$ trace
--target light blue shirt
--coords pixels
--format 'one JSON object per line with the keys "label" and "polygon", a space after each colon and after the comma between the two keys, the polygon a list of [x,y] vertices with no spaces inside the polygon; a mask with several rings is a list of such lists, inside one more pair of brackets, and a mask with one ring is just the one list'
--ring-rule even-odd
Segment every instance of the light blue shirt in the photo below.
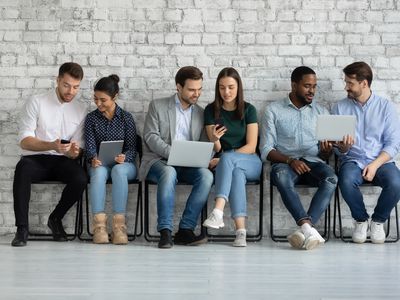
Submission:
{"label": "light blue shirt", "polygon": [[339,157],[342,162],[349,161],[354,161],[362,169],[376,159],[382,151],[386,152],[392,159],[396,156],[400,149],[400,125],[397,111],[394,105],[388,100],[372,93],[368,101],[363,105],[352,99],[346,98],[338,102],[333,108],[332,113],[339,115],[355,115],[357,120],[355,135],[355,143],[346,154],[341,154]]}
{"label": "light blue shirt", "polygon": [[319,144],[316,138],[316,124],[317,116],[323,114],[329,114],[328,110],[314,102],[298,109],[291,101],[288,97],[282,101],[276,101],[267,106],[263,118],[261,126],[260,145],[261,156],[264,161],[271,150],[276,150],[285,155],[295,158],[303,158],[311,162],[323,162],[318,156],[319,150]]}
{"label": "light blue shirt", "polygon": [[175,140],[191,140],[191,134],[190,132],[192,112],[193,108],[192,105],[188,108],[185,110],[183,109],[177,94],[175,97],[176,109],[176,123]]}

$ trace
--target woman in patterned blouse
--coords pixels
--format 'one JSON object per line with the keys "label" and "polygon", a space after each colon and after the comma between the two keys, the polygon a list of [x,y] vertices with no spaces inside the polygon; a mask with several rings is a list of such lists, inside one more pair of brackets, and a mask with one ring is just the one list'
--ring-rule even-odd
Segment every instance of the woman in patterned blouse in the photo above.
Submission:
{"label": "woman in patterned blouse", "polygon": [[[119,90],[118,82],[120,78],[116,75],[109,75],[111,76],[101,78],[95,85],[94,90],[94,99],[97,109],[88,114],[85,123],[85,134],[86,158],[89,165],[89,174],[90,178],[89,195],[91,202],[92,213],[94,214],[93,221],[93,242],[101,244],[109,242],[107,230],[107,217],[105,213],[106,185],[107,180],[111,177],[112,183],[112,207],[114,212],[111,237],[113,244],[127,244],[128,240],[125,222],[125,215],[128,196],[128,181],[136,178],[137,169],[135,165],[136,149],[136,128],[132,115],[117,105],[116,100]],[[112,165],[103,165],[98,158],[99,149],[101,141],[114,141],[117,140],[124,140],[122,153],[115,157],[115,163]]]}

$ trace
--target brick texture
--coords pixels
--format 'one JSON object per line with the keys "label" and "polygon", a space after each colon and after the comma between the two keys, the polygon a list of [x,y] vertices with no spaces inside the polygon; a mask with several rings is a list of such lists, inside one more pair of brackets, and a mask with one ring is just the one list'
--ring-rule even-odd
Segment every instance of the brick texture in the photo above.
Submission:
{"label": "brick texture", "polygon": [[[0,234],[12,233],[15,229],[12,202],[12,183],[15,164],[19,158],[19,148],[17,144],[18,111],[29,96],[54,88],[58,66],[65,61],[76,61],[84,67],[85,77],[82,83],[81,100],[93,109],[91,88],[98,77],[114,73],[121,76],[121,94],[119,102],[123,107],[132,112],[141,132],[149,101],[170,94],[175,90],[173,77],[179,67],[190,64],[199,66],[204,73],[204,91],[199,103],[204,106],[213,99],[215,78],[222,67],[235,66],[243,77],[246,99],[255,105],[261,114],[268,102],[282,98],[288,93],[290,72],[298,65],[306,64],[315,69],[320,80],[317,100],[328,107],[345,96],[341,69],[347,64],[361,59],[371,64],[376,76],[373,90],[394,100],[400,112],[400,5],[398,1],[380,0],[358,0],[354,1],[336,0],[319,1],[315,0],[187,0],[117,0],[21,1],[1,0],[0,23],[0,176]],[[46,230],[47,217],[58,199],[61,187],[35,185],[32,193],[30,219],[32,229]],[[254,231],[257,226],[257,189],[248,188],[249,231]],[[276,201],[276,227],[287,231],[293,229],[294,223],[281,203]],[[264,232],[268,236],[269,212],[269,183],[266,179],[264,199]],[[128,221],[133,222],[136,188],[131,187]],[[188,190],[178,188],[177,209],[181,211]],[[366,191],[366,200],[371,209],[376,200],[379,190]],[[65,222],[70,231],[73,223],[72,210]],[[349,212],[344,209],[346,228],[351,226]],[[306,203],[312,194],[312,190],[302,192]],[[156,212],[152,207],[153,225]],[[213,203],[211,193],[209,207]]]}

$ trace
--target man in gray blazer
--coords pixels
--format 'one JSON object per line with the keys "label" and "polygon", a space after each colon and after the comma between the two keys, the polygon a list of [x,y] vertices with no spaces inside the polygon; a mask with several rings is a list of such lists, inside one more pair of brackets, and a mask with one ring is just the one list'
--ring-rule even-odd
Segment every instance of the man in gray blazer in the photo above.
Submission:
{"label": "man in gray blazer", "polygon": [[173,140],[200,140],[204,128],[203,119],[203,109],[196,104],[202,90],[202,72],[196,67],[188,66],[180,69],[175,76],[177,93],[171,97],[153,100],[150,104],[146,117],[143,134],[144,146],[144,152],[139,173],[140,180],[148,179],[157,183],[157,202],[158,222],[157,229],[161,234],[158,248],[171,248],[173,244],[171,234],[173,227],[173,219],[176,182],[181,181],[194,185],[188,199],[174,240],[175,244],[186,245],[195,245],[207,242],[205,235],[195,236],[194,231],[201,211],[207,200],[213,181],[213,176],[210,170],[203,168],[177,167],[166,165]]}

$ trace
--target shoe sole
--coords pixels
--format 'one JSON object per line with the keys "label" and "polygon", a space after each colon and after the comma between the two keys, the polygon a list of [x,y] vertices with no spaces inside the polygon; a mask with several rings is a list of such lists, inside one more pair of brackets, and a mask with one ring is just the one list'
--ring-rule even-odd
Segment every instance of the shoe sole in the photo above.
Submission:
{"label": "shoe sole", "polygon": [[310,250],[314,249],[319,246],[320,243],[318,239],[311,239],[313,240],[306,241],[305,245],[305,249],[308,250]]}
{"label": "shoe sole", "polygon": [[187,243],[181,242],[175,242],[176,245],[189,246],[196,246],[207,243],[209,238],[205,237],[203,239],[192,242]]}
{"label": "shoe sole", "polygon": [[204,221],[202,225],[205,227],[215,229],[222,229],[224,227],[224,223],[223,223],[219,226],[217,226],[211,225],[205,222]]}
{"label": "shoe sole", "polygon": [[384,244],[385,243],[385,239],[383,240],[379,240],[371,239],[371,242],[374,244]]}
{"label": "shoe sole", "polygon": [[288,236],[288,240],[290,244],[293,248],[300,249],[302,249],[304,244],[304,239],[297,235],[292,235],[294,236]]}
{"label": "shoe sole", "polygon": [[165,245],[161,245],[163,246],[158,245],[158,248],[161,249],[169,249],[173,247],[173,245],[169,244]]}
{"label": "shoe sole", "polygon": [[232,246],[235,247],[247,247],[247,243],[239,244],[237,244],[233,243]]}
{"label": "shoe sole", "polygon": [[361,244],[365,243],[366,239],[358,239],[352,238],[353,243]]}

